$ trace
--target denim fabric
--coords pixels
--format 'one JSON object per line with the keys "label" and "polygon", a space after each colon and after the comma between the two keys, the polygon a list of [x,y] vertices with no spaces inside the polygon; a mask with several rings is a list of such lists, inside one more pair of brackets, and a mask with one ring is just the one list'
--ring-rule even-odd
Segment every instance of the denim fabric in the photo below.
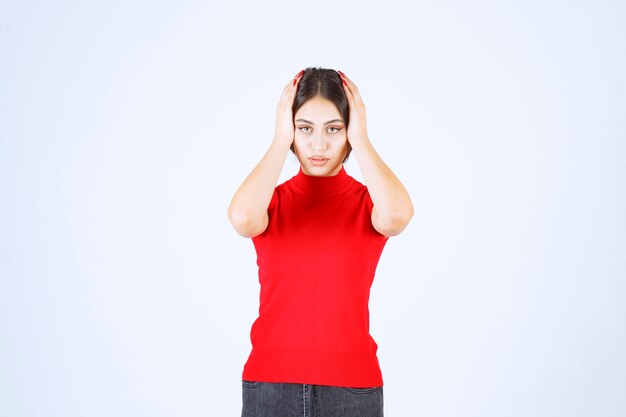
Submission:
{"label": "denim fabric", "polygon": [[242,417],[383,417],[383,387],[355,388],[306,384],[283,383],[273,383],[242,380]]}

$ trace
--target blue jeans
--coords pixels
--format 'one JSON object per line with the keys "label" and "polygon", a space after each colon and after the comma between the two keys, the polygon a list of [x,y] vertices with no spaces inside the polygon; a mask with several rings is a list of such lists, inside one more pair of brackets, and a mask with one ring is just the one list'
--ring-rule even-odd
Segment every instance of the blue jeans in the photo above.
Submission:
{"label": "blue jeans", "polygon": [[383,387],[355,388],[306,384],[284,383],[274,383],[242,380],[242,417],[383,417]]}

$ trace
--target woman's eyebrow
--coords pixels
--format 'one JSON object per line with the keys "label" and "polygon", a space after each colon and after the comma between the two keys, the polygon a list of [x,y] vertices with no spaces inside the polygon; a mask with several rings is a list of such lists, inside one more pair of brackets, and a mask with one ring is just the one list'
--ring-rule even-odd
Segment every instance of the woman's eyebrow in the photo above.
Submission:
{"label": "woman's eyebrow", "polygon": [[[340,119],[334,119],[324,123],[324,125],[326,125],[334,123],[342,123],[342,120]],[[296,122],[302,122],[306,123],[311,124],[313,125],[314,123],[308,120],[304,119],[297,119]]]}

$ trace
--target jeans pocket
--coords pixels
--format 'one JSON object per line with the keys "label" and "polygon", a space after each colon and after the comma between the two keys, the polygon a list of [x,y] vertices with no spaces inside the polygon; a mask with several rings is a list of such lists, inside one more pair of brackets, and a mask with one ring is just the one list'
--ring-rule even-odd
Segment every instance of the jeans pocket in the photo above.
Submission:
{"label": "jeans pocket", "polygon": [[382,390],[382,386],[377,386],[379,387],[368,387],[364,388],[348,387],[341,387],[344,389],[355,394],[368,394],[376,392]]}
{"label": "jeans pocket", "polygon": [[258,381],[254,381],[242,380],[242,386],[245,388],[256,388],[262,384],[264,382]]}

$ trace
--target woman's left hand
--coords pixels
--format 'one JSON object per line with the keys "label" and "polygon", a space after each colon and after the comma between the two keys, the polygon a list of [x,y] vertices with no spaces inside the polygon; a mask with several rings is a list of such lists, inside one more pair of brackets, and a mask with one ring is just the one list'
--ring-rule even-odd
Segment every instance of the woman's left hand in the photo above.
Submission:
{"label": "woman's left hand", "polygon": [[366,109],[358,89],[356,85],[342,72],[338,71],[342,80],[345,93],[348,101],[349,111],[349,118],[350,118],[347,129],[347,139],[353,147],[361,141],[368,141],[366,117]]}

